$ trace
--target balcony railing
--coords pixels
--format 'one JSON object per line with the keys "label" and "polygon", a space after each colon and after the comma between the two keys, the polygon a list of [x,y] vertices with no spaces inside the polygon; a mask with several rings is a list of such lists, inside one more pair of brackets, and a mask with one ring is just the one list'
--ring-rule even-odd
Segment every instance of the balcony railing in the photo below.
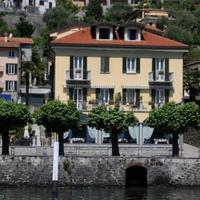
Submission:
{"label": "balcony railing", "polygon": [[172,72],[165,74],[167,73],[161,72],[157,74],[154,73],[156,72],[150,72],[149,75],[149,82],[173,82],[174,78],[174,73]]}
{"label": "balcony railing", "polygon": [[90,81],[91,79],[91,73],[92,72],[88,71],[82,73],[77,71],[78,72],[73,73],[73,75],[71,78],[70,71],[68,71],[66,72],[67,76],[67,81]]}
{"label": "balcony railing", "polygon": [[[111,107],[114,107],[114,103],[113,101],[105,102],[101,101],[103,100],[92,100],[88,101],[74,101],[74,103],[75,103],[78,110],[83,111],[91,111],[92,109],[97,107],[98,106],[103,105]],[[133,111],[131,110],[140,111],[146,111],[147,109],[145,107],[146,103],[145,102],[141,102],[136,105],[129,104],[123,105],[121,102],[119,109],[126,111]]]}

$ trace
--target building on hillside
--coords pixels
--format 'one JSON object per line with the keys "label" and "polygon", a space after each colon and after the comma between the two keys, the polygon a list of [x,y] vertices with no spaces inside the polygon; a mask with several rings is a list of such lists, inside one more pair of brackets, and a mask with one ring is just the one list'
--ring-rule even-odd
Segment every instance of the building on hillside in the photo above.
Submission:
{"label": "building on hillside", "polygon": [[39,14],[44,14],[47,10],[55,7],[56,5],[56,0],[23,0],[19,1],[11,0],[0,0],[0,11],[10,11],[18,9],[26,10],[28,12]]}
{"label": "building on hillside", "polygon": [[40,12],[38,13],[43,14],[48,10],[54,8],[56,5],[56,0],[23,0],[22,3],[21,7],[23,8],[21,9],[30,10],[31,12],[31,9],[36,10],[33,12]]}
{"label": "building on hillside", "polygon": [[[105,9],[111,6],[116,3],[122,3],[131,5],[135,6],[139,4],[139,3],[143,1],[141,0],[120,0],[122,1],[114,0],[98,0],[100,1],[103,8]],[[72,2],[76,5],[80,7],[87,6],[89,4],[90,0],[72,0]]]}
{"label": "building on hillside", "polygon": [[89,27],[75,27],[61,30],[51,34],[52,40],[50,44],[51,48],[55,55],[54,94],[55,98],[67,103],[69,99],[73,100],[76,104],[78,109],[87,112],[91,110],[94,106],[103,104],[113,106],[117,94],[121,96],[121,104],[120,108],[125,111],[129,111],[134,110],[135,115],[141,122],[148,116],[148,112],[153,108],[161,106],[169,101],[182,102],[183,94],[183,53],[187,52],[188,46],[184,44],[157,35],[144,30],[142,25],[136,22],[132,22],[123,26],[119,26],[106,22],[102,22]]}
{"label": "building on hillside", "polygon": [[[192,62],[188,64],[184,65],[184,69],[185,71],[190,70],[196,70],[200,72],[200,61],[196,61]],[[194,90],[194,94],[196,103],[198,103],[200,106],[200,88],[199,90],[195,89],[197,90]],[[184,100],[186,103],[189,99],[189,91],[184,90]]]}
{"label": "building on hillside", "polygon": [[24,61],[31,61],[32,55],[32,45],[33,43],[32,38],[20,38],[12,37],[11,33],[8,37],[5,33],[5,37],[0,37],[0,98],[2,98],[8,100],[18,101],[19,99],[20,83],[20,72],[21,62]]}

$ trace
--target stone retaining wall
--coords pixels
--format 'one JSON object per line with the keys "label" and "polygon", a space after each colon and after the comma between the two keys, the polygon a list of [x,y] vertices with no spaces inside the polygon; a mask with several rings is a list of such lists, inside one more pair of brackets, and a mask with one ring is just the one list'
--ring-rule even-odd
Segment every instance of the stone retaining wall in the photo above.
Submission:
{"label": "stone retaining wall", "polygon": [[[127,168],[133,166],[137,165],[145,167],[147,170],[147,180],[149,185],[162,183],[165,184],[188,185],[200,185],[200,159],[186,159],[180,158],[175,159],[167,158],[146,158],[120,157],[104,157],[70,156],[60,157],[59,174],[59,184],[62,185],[125,185],[125,173]],[[30,185],[50,185],[52,177],[52,157],[46,156],[35,157],[33,156],[0,156],[0,185],[6,184],[13,185],[19,185],[23,184]]]}

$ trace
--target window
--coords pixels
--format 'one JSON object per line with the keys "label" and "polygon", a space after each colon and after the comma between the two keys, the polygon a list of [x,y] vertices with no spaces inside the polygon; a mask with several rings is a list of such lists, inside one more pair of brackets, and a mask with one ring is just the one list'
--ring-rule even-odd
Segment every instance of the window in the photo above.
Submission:
{"label": "window", "polygon": [[128,29],[127,33],[128,35],[128,40],[137,40],[138,39],[137,36],[137,30],[135,29]]}
{"label": "window", "polygon": [[110,96],[109,91],[109,89],[100,89],[100,99],[102,102],[103,103],[109,103]]}
{"label": "window", "polygon": [[6,74],[12,75],[16,75],[17,73],[17,64],[6,64]]}
{"label": "window", "polygon": [[109,57],[101,57],[101,73],[109,73]]}
{"label": "window", "polygon": [[44,5],[44,1],[42,1],[40,0],[39,5]]}
{"label": "window", "polygon": [[74,79],[83,79],[83,57],[73,57],[73,66],[74,70],[73,68],[74,74]]}
{"label": "window", "polygon": [[124,103],[128,103],[135,104],[136,100],[136,98],[135,89],[123,89],[123,96],[124,100],[123,98]]}
{"label": "window", "polygon": [[112,39],[112,36],[111,32],[112,32],[110,28],[105,28],[107,27],[103,28],[99,28],[99,36],[98,34],[97,39]]}
{"label": "window", "polygon": [[53,8],[52,7],[52,2],[49,2],[49,9]]}
{"label": "window", "polygon": [[155,65],[156,79],[158,81],[164,81],[165,79],[165,59],[163,58],[156,58],[155,61]]}
{"label": "window", "polygon": [[17,89],[17,81],[6,81],[6,91],[16,91]]}
{"label": "window", "polygon": [[15,57],[16,56],[15,52],[16,53],[14,50],[10,50],[9,53],[9,57]]}
{"label": "window", "polygon": [[126,58],[126,73],[136,73],[136,58]]}
{"label": "window", "polygon": [[156,89],[155,92],[155,106],[158,107],[163,106],[165,102],[165,90],[163,89]]}

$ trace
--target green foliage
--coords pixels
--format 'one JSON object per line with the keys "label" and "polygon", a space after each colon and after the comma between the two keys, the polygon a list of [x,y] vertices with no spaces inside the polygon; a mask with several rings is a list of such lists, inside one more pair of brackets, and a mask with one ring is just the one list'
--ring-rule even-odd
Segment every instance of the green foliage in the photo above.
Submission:
{"label": "green foliage", "polygon": [[200,71],[192,69],[188,70],[187,69],[184,73],[183,81],[184,87],[184,89],[188,91],[191,90],[200,90]]}
{"label": "green foliage", "polygon": [[26,122],[31,122],[31,115],[29,111],[25,105],[14,103],[16,102],[11,102],[0,100],[0,130],[7,129],[5,130],[10,130],[18,128],[23,127],[28,123]]}
{"label": "green foliage", "polygon": [[102,20],[103,16],[103,10],[101,4],[99,0],[90,0],[88,6],[86,8],[86,12],[85,21],[88,22],[92,22]]}
{"label": "green foliage", "polygon": [[168,133],[172,133],[172,134],[176,133],[181,134],[179,133],[184,133],[189,127],[193,127],[198,125],[200,119],[199,106],[194,103],[188,103],[180,105],[176,105],[175,103],[168,103],[162,107],[151,111],[148,118],[145,120],[145,124],[146,124],[160,131],[162,131]]}
{"label": "green foliage", "polygon": [[161,30],[163,30],[167,27],[168,23],[168,19],[166,17],[163,17],[159,18],[156,22],[156,27]]}
{"label": "green foliage", "polygon": [[122,23],[127,21],[129,17],[133,10],[131,6],[127,4],[121,3],[117,3],[113,4],[109,9],[108,7],[105,18],[109,21],[117,23]]}
{"label": "green foliage", "polygon": [[128,126],[133,126],[137,123],[137,119],[136,118],[132,112],[126,113],[117,109],[108,109],[104,106],[99,106],[95,108],[88,114],[88,124],[89,126],[97,128],[97,130],[101,130],[101,129],[105,130],[109,132],[112,132],[113,129],[118,131],[118,132],[122,131],[126,131],[128,128]]}
{"label": "green foliage", "polygon": [[34,31],[34,29],[33,25],[29,23],[26,19],[26,15],[22,14],[19,19],[19,21],[15,26],[14,35],[18,37],[31,37]]}
{"label": "green foliage", "polygon": [[67,131],[72,128],[77,126],[77,125],[80,121],[80,114],[78,110],[76,108],[74,104],[70,102],[71,103],[66,104],[61,102],[57,100],[52,100],[54,101],[50,101],[45,105],[43,105],[36,115],[35,117],[38,124],[40,124],[44,125],[47,130],[47,131],[51,132],[62,133]]}
{"label": "green foliage", "polygon": [[3,16],[4,15],[0,14],[0,36],[3,36],[4,33],[9,32],[9,29],[6,22],[4,21]]}
{"label": "green foliage", "polygon": [[186,64],[189,63],[196,61],[199,61],[200,59],[200,49],[198,48],[192,48],[192,46],[189,50],[189,51],[186,55],[185,53],[184,60],[184,61]]}
{"label": "green foliage", "polygon": [[46,23],[47,29],[48,31],[52,31],[56,29],[61,28],[68,25],[74,23],[72,22],[77,21],[77,17],[75,15],[77,14],[78,10],[73,4],[72,6],[72,2],[65,5],[66,6],[59,5],[52,9],[50,9],[45,13],[43,17],[43,21]]}

